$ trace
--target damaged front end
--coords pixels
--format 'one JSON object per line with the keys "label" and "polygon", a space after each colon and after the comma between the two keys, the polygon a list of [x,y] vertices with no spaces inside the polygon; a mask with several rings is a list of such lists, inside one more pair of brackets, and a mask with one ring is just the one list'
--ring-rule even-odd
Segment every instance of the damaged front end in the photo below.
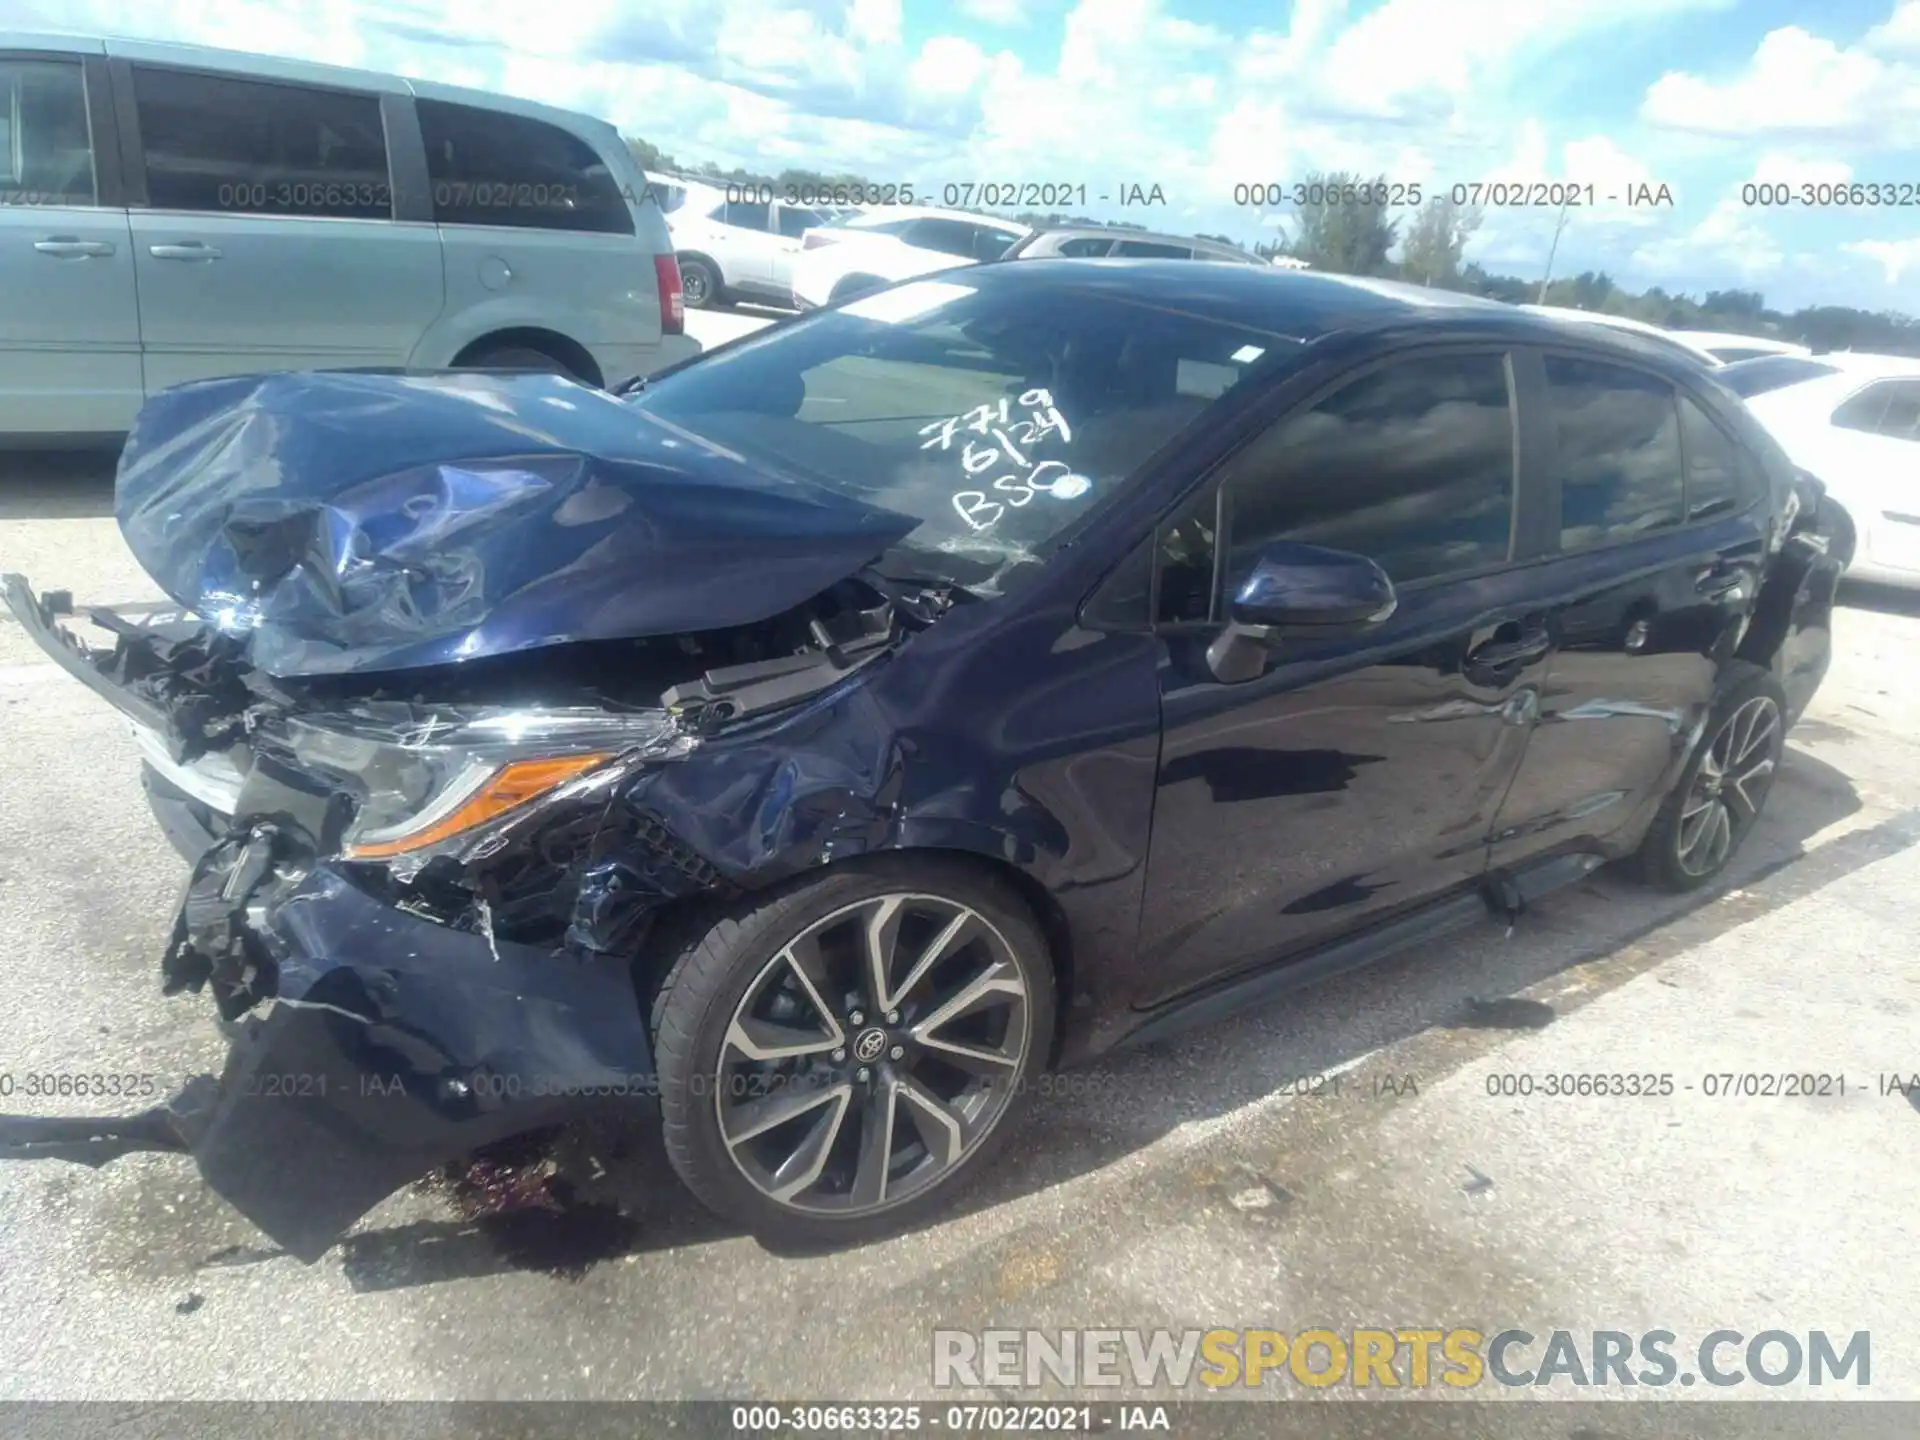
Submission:
{"label": "damaged front end", "polygon": [[[260,556],[258,515],[214,527],[204,484],[183,503],[180,471],[129,496],[128,472],[162,451],[231,455],[248,422],[215,409],[181,437],[137,432],[121,471],[121,507],[144,507],[153,544],[163,490],[225,567],[222,592],[174,593],[182,612],[141,621],[107,609],[88,612],[112,647],[81,640],[68,596],[35,594],[22,576],[3,579],[5,604],[47,654],[131,721],[157,816],[193,865],[161,964],[164,991],[210,994],[233,1042],[222,1076],[197,1078],[164,1106],[127,1117],[0,1117],[0,1158],[55,1158],[96,1165],[135,1150],[190,1152],[209,1185],[291,1253],[311,1262],[383,1196],[439,1165],[502,1139],[602,1111],[645,1118],[655,1106],[652,1053],[635,970],[655,918],[680,900],[729,891],[727,876],[635,797],[657,770],[686,763],[726,731],[838,687],[940,613],[951,599],[860,574],[844,556],[785,567],[756,600],[736,594],[725,626],[701,631],[556,627],[548,593],[537,623],[501,629],[485,604],[425,611],[418,584],[400,606],[418,536],[370,509],[345,521],[337,497],[276,505],[272,559],[236,603],[236,570]],[[588,493],[622,564],[641,565],[649,478],[581,456],[541,467],[547,503],[525,509],[537,527]],[[416,455],[413,481],[368,483],[412,522],[438,505],[443,535],[466,532]],[[675,617],[673,605],[618,596],[604,573],[589,587],[593,615]],[[598,550],[591,534],[570,537],[562,566],[576,584]],[[531,473],[525,458],[489,460],[465,445],[461,470]],[[322,657],[305,671],[261,665],[261,638],[279,624],[267,654]],[[465,537],[493,555],[513,548],[499,523]],[[351,611],[334,638],[319,621],[316,595]],[[669,502],[661,533],[692,531],[685,497]],[[521,564],[515,595],[552,590]],[[725,503],[753,509],[737,482]],[[207,429],[230,431],[223,452]]]}

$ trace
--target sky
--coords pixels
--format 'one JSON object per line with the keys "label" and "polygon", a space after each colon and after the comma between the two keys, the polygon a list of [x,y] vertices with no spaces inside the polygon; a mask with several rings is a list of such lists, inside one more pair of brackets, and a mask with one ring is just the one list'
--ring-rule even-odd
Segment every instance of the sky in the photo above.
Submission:
{"label": "sky", "polygon": [[[1920,312],[1920,0],[1059,0],[83,0],[0,0],[0,29],[60,29],[193,42],[356,66],[505,92],[596,113],[686,162],[853,172],[937,199],[949,183],[1086,185],[1063,209],[1184,232],[1224,233],[1251,243],[1286,230],[1290,212],[1235,204],[1235,186],[1297,182],[1312,171],[1355,170],[1434,191],[1485,182],[1567,181],[1596,187],[1597,204],[1569,211],[1553,263],[1555,276],[1602,269],[1629,288],[1760,289],[1776,307],[1836,304]],[[1490,206],[1467,254],[1497,272],[1540,277],[1561,215],[1555,207]],[[1742,203],[1743,185],[1838,182],[1907,186],[1906,207],[1769,207]],[[1624,203],[1638,184],[1669,188],[1671,206]],[[1121,208],[1128,186],[1166,202]]]}

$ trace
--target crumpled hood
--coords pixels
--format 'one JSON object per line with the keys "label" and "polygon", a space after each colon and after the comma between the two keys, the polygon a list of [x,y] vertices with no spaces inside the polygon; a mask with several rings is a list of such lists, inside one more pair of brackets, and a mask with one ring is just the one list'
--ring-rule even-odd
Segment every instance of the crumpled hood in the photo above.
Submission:
{"label": "crumpled hood", "polygon": [[280,677],[413,669],[563,643],[715,630],[769,619],[857,571],[919,523],[758,464],[658,420],[610,395],[555,376],[470,373],[421,375],[345,371],[272,374],[196,382],[161,393],[141,410],[119,463],[116,518],[134,555],[167,594],[225,632],[246,636],[251,664]]}

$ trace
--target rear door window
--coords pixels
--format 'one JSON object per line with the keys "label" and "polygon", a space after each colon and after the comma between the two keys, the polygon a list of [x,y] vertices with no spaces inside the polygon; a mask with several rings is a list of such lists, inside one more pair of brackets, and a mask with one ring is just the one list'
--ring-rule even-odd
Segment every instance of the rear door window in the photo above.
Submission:
{"label": "rear door window", "polygon": [[1686,517],[1690,523],[1736,513],[1761,489],[1754,462],[1699,405],[1684,395],[1680,397],[1681,432],[1685,451],[1685,487]]}
{"label": "rear door window", "polygon": [[625,189],[589,143],[556,125],[529,117],[423,98],[416,103],[427,153],[435,222],[444,225],[472,225],[627,234],[634,232]]}
{"label": "rear door window", "polygon": [[1075,237],[1060,242],[1056,252],[1059,256],[1074,258],[1093,258],[1107,256],[1113,242],[1109,239],[1102,237]]}
{"label": "rear door window", "polygon": [[1874,383],[1850,398],[1834,412],[1832,419],[1833,426],[1894,438],[1916,438],[1916,421],[1920,421],[1920,381],[1888,380]]}
{"label": "rear door window", "polygon": [[82,66],[76,61],[30,59],[0,59],[0,205],[49,205],[92,206],[98,202]]}
{"label": "rear door window", "polygon": [[161,210],[359,219],[391,218],[392,200],[384,126],[378,98],[373,95],[211,75],[163,66],[134,65],[132,79],[151,207]]}
{"label": "rear door window", "polygon": [[719,215],[721,222],[740,228],[769,233],[773,227],[770,203],[735,200],[725,203]]}
{"label": "rear door window", "polygon": [[1550,354],[1545,359],[1556,438],[1561,495],[1561,548],[1572,551],[1633,539],[1681,522],[1684,491],[1676,396],[1672,386],[1660,377],[1610,363]]}

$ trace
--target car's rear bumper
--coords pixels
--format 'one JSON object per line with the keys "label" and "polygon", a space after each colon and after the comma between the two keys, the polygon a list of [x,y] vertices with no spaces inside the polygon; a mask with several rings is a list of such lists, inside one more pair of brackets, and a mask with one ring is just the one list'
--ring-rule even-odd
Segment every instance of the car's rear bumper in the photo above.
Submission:
{"label": "car's rear bumper", "polygon": [[208,1184],[290,1253],[311,1262],[382,1198],[435,1167],[510,1136],[599,1112],[649,1119],[657,1114],[650,1044],[625,959],[585,958],[463,932],[405,913],[358,886],[344,869],[326,865],[290,877],[273,864],[273,836],[259,830],[211,848],[194,871],[169,953],[170,989],[191,981],[180,956],[213,957],[213,988],[225,1013],[245,1005],[249,987],[270,997],[242,1015],[217,1090],[202,1077],[171,1111],[107,1120],[0,1116],[0,1158],[57,1158],[96,1164],[131,1150],[187,1150]]}

